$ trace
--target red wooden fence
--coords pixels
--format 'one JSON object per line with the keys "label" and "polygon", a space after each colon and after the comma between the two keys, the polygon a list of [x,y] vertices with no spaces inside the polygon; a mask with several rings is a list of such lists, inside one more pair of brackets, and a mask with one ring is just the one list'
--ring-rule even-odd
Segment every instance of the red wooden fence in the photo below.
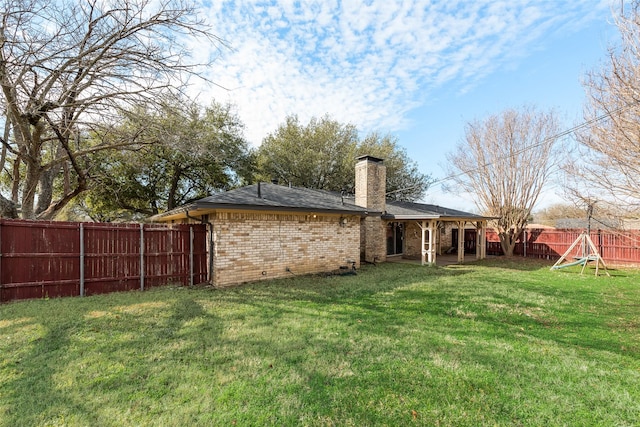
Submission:
{"label": "red wooden fence", "polygon": [[[559,259],[569,248],[584,230],[580,229],[530,229],[520,235],[514,250],[514,255],[555,260]],[[600,254],[606,262],[617,263],[631,263],[636,264],[640,263],[640,230],[635,230],[622,232],[607,230],[592,230],[590,234],[591,239],[598,248]],[[487,230],[487,255],[503,255],[497,233],[491,230]]]}
{"label": "red wooden fence", "polygon": [[53,222],[0,219],[0,302],[20,299],[85,295],[146,288],[171,283],[186,285],[201,283],[207,281],[207,266],[206,229],[204,225],[116,224]]}

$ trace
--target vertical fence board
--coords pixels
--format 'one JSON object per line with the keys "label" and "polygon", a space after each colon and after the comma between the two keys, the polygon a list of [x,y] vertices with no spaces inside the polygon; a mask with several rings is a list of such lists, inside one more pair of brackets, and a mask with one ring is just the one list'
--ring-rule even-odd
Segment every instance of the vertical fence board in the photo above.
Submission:
{"label": "vertical fence board", "polygon": [[85,296],[85,276],[86,278],[85,271],[85,242],[84,225],[82,222],[79,227],[80,232],[79,233],[80,252],[79,256],[80,266],[79,270],[80,278],[79,276],[80,290],[80,296]]}

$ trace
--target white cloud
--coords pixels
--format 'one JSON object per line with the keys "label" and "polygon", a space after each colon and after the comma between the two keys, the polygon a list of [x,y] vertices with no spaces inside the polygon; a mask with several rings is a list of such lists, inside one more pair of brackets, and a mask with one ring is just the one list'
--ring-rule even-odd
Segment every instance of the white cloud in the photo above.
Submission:
{"label": "white cloud", "polygon": [[607,1],[467,0],[437,2],[376,0],[368,1],[274,1],[214,1],[207,13],[215,33],[230,43],[232,49],[224,49],[218,61],[209,71],[209,78],[229,91],[214,87],[201,91],[220,101],[229,101],[237,105],[239,114],[247,127],[246,137],[257,145],[266,134],[275,130],[288,114],[298,114],[302,121],[329,114],[339,121],[353,123],[361,130],[395,131],[407,125],[406,114],[428,98],[430,89],[450,84],[462,91],[497,69],[536,48],[542,36],[552,31],[573,32],[609,8]]}

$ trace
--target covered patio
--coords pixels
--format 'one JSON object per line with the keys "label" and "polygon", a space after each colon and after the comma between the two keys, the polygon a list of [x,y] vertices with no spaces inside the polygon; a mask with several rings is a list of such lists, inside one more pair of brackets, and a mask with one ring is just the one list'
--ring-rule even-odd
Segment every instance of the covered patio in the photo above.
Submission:
{"label": "covered patio", "polygon": [[386,223],[387,231],[387,259],[392,260],[399,257],[407,259],[419,259],[422,265],[429,264],[438,264],[438,257],[447,256],[447,260],[451,260],[453,255],[456,263],[464,263],[466,253],[472,252],[476,260],[486,258],[486,234],[487,222],[490,218],[433,205],[405,202],[387,202],[387,209],[382,218]]}

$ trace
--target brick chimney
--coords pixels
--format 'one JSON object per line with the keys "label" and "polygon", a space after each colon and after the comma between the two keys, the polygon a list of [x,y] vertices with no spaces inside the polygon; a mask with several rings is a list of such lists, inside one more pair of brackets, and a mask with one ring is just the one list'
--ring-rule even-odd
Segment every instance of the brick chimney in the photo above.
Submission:
{"label": "brick chimney", "polygon": [[366,155],[358,157],[355,169],[355,201],[356,205],[364,207],[371,211],[384,212],[386,208],[385,198],[386,188],[386,167],[383,163],[383,160],[375,157]]}
{"label": "brick chimney", "polygon": [[386,225],[379,215],[386,210],[386,167],[381,159],[369,155],[358,157],[355,169],[355,204],[365,208],[371,213],[378,213],[364,218],[361,223],[361,260],[367,262],[381,262],[386,260]]}

